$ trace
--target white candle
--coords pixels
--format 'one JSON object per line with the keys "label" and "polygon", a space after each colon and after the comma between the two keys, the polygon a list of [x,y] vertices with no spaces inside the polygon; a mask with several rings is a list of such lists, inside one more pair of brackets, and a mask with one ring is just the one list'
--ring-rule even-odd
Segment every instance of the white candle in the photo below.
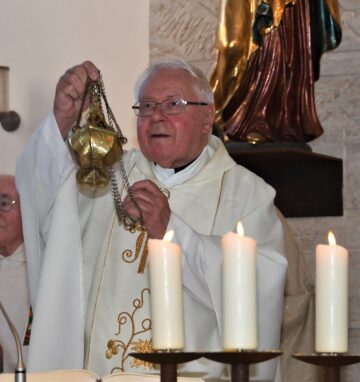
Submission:
{"label": "white candle", "polygon": [[330,353],[340,353],[347,352],[348,348],[348,251],[343,247],[336,244],[335,238],[331,231],[329,231],[329,245],[323,245],[321,244],[316,247],[316,343],[315,348],[317,352]]}
{"label": "white candle", "polygon": [[8,112],[9,110],[9,69],[8,67],[0,66],[0,112]]}
{"label": "white candle", "polygon": [[230,232],[222,237],[223,268],[223,350],[257,349],[257,303],[256,280],[256,241],[252,238],[243,236],[243,229],[241,223],[238,223],[238,234]]}
{"label": "white candle", "polygon": [[152,336],[153,348],[159,350],[171,350],[182,349],[184,346],[184,330],[183,307],[181,249],[178,245],[170,242],[174,232],[170,231],[165,235],[163,240],[149,239],[148,242],[149,255],[150,277],[150,288],[152,324]]}

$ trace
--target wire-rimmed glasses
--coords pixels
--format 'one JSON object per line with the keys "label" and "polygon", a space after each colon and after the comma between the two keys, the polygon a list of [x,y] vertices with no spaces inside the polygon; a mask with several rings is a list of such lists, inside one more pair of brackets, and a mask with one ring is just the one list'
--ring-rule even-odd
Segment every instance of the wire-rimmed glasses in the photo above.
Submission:
{"label": "wire-rimmed glasses", "polygon": [[3,193],[0,193],[0,210],[3,212],[7,212],[11,210],[12,208],[16,203],[16,201],[11,195]]}
{"label": "wire-rimmed glasses", "polygon": [[172,97],[165,100],[161,102],[147,101],[141,101],[134,104],[132,108],[137,116],[142,117],[148,117],[152,116],[158,106],[160,108],[162,112],[168,115],[174,115],[184,113],[187,105],[205,106],[209,104],[205,102],[190,101],[179,98]]}

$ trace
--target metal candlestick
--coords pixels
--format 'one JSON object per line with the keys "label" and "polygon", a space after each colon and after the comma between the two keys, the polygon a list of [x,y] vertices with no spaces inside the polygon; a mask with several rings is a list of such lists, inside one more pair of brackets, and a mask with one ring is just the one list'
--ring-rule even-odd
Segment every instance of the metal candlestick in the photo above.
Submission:
{"label": "metal candlestick", "polygon": [[356,355],[334,353],[312,354],[308,355],[302,354],[296,354],[292,357],[306,363],[325,367],[326,379],[327,382],[341,382],[340,369],[342,366],[346,366],[360,362],[360,355]]}
{"label": "metal candlestick", "polygon": [[160,364],[160,382],[177,382],[177,364],[189,362],[197,359],[202,357],[202,353],[190,352],[177,352],[165,352],[143,353],[130,353],[130,356],[137,358],[141,360],[157,364]]}
{"label": "metal candlestick", "polygon": [[279,356],[283,353],[277,350],[261,351],[245,351],[231,352],[211,352],[203,353],[203,357],[218,362],[231,365],[231,382],[249,382],[249,368],[250,364],[254,364],[269,360]]}
{"label": "metal candlestick", "polygon": [[283,352],[274,350],[260,352],[256,351],[222,352],[165,352],[143,353],[130,353],[130,355],[141,360],[158,364],[160,364],[160,378],[161,382],[177,382],[177,364],[192,361],[202,357],[218,362],[231,365],[231,382],[249,382],[249,365],[262,362],[280,356]]}

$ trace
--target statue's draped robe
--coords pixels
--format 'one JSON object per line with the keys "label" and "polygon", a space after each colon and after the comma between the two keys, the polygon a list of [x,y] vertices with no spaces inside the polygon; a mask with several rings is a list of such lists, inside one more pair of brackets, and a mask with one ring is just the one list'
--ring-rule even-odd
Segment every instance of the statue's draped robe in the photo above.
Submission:
{"label": "statue's draped robe", "polygon": [[[259,0],[239,2],[235,0],[223,0],[217,42],[217,62],[211,80],[214,90],[217,113],[217,121],[230,139],[242,141],[295,142],[308,142],[321,135],[323,130],[317,116],[314,93],[314,81],[319,77],[319,60],[324,51],[335,48],[340,42],[341,36],[336,0],[273,0],[266,2],[271,10],[271,14],[261,15],[255,12],[260,6],[265,7]],[[253,38],[257,34],[260,40],[256,46]],[[330,6],[330,13],[324,3]]]}
{"label": "statue's draped robe", "polygon": [[[112,345],[129,343],[138,350],[145,349],[152,336],[148,328],[150,318],[147,268],[143,274],[137,274],[139,259],[131,263],[124,261],[123,252],[127,250],[134,251],[136,235],[126,232],[118,225],[111,194],[108,189],[85,195],[79,191],[75,178],[76,170],[67,147],[59,133],[54,117],[50,115],[41,128],[35,133],[17,164],[17,184],[21,197],[31,296],[34,307],[34,319],[29,354],[28,370],[44,370],[88,367],[100,375],[108,374],[114,367],[129,371],[154,372],[142,364],[138,369],[120,348],[117,354]],[[221,350],[221,235],[234,230],[238,221],[242,221],[246,234],[257,240],[259,349],[279,348],[283,301],[287,263],[284,253],[282,226],[276,214],[273,202],[275,192],[263,180],[234,162],[219,139],[211,137],[210,142],[198,159],[181,172],[168,176],[145,159],[139,151],[133,150],[125,154],[124,163],[131,182],[142,179],[151,179],[170,192],[169,204],[172,210],[168,229],[175,229],[175,239],[181,246],[183,253],[183,271],[185,326],[186,332],[185,351]],[[183,369],[204,372],[206,377],[219,377],[223,372],[221,364],[202,360],[185,365]],[[281,379],[277,360],[259,364],[252,373],[255,381],[266,380],[277,374],[276,381]],[[130,340],[135,331],[123,324],[119,332],[119,316],[124,312],[131,313],[141,302],[134,316],[136,335]],[[119,175],[120,191],[122,186]]]}

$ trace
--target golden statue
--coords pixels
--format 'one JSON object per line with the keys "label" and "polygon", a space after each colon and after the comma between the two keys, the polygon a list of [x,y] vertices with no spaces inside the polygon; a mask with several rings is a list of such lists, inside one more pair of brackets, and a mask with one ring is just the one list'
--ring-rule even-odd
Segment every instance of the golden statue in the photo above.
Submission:
{"label": "golden statue", "polygon": [[230,139],[251,142],[307,142],[321,135],[323,131],[315,111],[314,82],[319,77],[319,62],[321,54],[329,49],[333,49],[340,43],[341,37],[339,10],[337,0],[222,0],[217,36],[217,62],[211,78],[215,96],[216,123]]}

